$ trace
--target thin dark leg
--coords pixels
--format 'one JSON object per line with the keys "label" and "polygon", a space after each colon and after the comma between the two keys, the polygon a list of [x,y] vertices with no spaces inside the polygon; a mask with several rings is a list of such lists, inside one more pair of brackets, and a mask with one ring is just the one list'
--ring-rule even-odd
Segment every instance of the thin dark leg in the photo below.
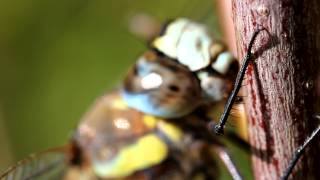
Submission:
{"label": "thin dark leg", "polygon": [[[320,126],[318,126],[317,129],[312,132],[311,136],[307,138],[303,145],[300,146],[296,151],[287,168],[284,172],[283,177],[282,175],[281,180],[287,180],[291,173],[292,173],[293,169],[297,163],[300,158],[303,154],[307,146],[315,139],[316,139],[315,137],[319,134],[320,130]],[[320,116],[315,117],[318,119],[320,119]]]}
{"label": "thin dark leg", "polygon": [[244,78],[245,73],[249,63],[252,59],[252,54],[251,49],[252,51],[253,44],[257,36],[263,29],[257,29],[254,33],[249,43],[247,53],[242,62],[243,63],[237,76],[235,83],[234,88],[231,93],[225,106],[224,111],[220,119],[218,124],[214,126],[214,130],[216,134],[222,135],[224,132],[224,127],[226,122],[228,118],[233,105],[236,99],[238,93],[241,87],[242,82]]}

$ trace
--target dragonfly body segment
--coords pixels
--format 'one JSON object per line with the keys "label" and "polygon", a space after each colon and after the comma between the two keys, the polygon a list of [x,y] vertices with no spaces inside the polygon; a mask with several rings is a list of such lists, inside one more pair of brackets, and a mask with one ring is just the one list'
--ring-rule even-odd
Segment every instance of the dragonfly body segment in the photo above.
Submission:
{"label": "dragonfly body segment", "polygon": [[129,108],[125,102],[118,93],[111,93],[99,99],[92,108],[84,117],[80,124],[74,139],[79,145],[82,150],[85,157],[89,158],[92,169],[97,176],[105,178],[122,178],[134,175],[138,172],[143,174],[144,170],[159,166],[163,163],[173,162],[181,165],[171,170],[175,173],[180,172],[180,177],[191,177],[193,172],[200,163],[199,159],[193,159],[192,156],[187,155],[190,151],[198,154],[199,150],[192,151],[192,144],[196,143],[191,135],[183,132],[180,128],[161,119],[140,112],[133,109]]}
{"label": "dragonfly body segment", "polygon": [[[182,129],[178,126],[167,121],[138,111],[129,107],[125,102],[119,92],[113,92],[99,98],[79,123],[78,127],[69,145],[61,150],[54,149],[28,158],[7,171],[1,176],[1,180],[9,179],[21,172],[26,172],[17,179],[34,179],[41,178],[74,180],[72,179],[140,179],[144,180],[155,179],[192,179],[196,177],[202,179],[208,178],[215,179],[220,174],[216,167],[215,161],[212,157],[212,146],[205,141],[200,140],[191,133]],[[42,162],[46,160],[43,168],[38,168],[38,166],[34,166],[34,162]],[[53,177],[48,175],[57,169],[61,169]],[[56,157],[59,157],[58,162]]]}

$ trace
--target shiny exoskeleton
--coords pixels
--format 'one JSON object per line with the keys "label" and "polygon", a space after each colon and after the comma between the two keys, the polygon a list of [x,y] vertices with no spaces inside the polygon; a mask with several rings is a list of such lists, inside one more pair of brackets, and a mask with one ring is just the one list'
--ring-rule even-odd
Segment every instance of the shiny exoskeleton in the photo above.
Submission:
{"label": "shiny exoskeleton", "polygon": [[176,126],[165,121],[127,107],[127,106],[118,93],[114,93],[103,97],[97,101],[93,107],[84,117],[79,126],[76,134],[74,140],[82,150],[82,156],[87,157],[95,175],[101,178],[155,179],[192,179],[193,176],[201,174],[203,177],[214,178],[214,172],[218,173],[216,169],[212,166],[214,161],[211,161],[212,164],[205,164],[204,159],[208,152],[201,154],[206,151],[207,146],[194,139],[191,134],[186,133]]}
{"label": "shiny exoskeleton", "polygon": [[[230,94],[223,113],[218,124],[213,123],[209,124],[209,129],[218,134],[224,134],[224,127],[242,83],[247,66],[252,59],[252,46],[258,34],[264,28],[260,28],[255,31],[248,45],[248,50],[238,75],[237,76],[238,66],[234,59],[221,43],[214,41],[209,34],[205,26],[184,18],[178,18],[169,23],[164,27],[162,32],[151,41],[151,45],[152,51],[146,53],[138,59],[137,63],[127,75],[124,84],[123,96],[129,106],[143,112],[162,117],[173,119],[191,114],[198,108],[205,104],[211,104],[226,98]],[[318,127],[312,135],[297,151],[284,175],[281,179],[287,179],[291,173],[293,168],[299,159],[305,148],[314,138],[320,131]],[[234,81],[235,83],[234,89],[231,88]]]}
{"label": "shiny exoskeleton", "polygon": [[[222,44],[213,41],[203,26],[186,19],[178,19],[167,25],[162,34],[155,38],[152,44],[153,49],[143,54],[124,80],[124,87],[121,91],[121,96],[117,93],[110,94],[100,98],[82,120],[75,134],[67,151],[55,152],[68,161],[64,161],[64,172],[62,176],[66,179],[77,179],[81,178],[92,179],[189,179],[195,178],[208,179],[215,179],[219,174],[212,158],[212,151],[216,152],[224,163],[234,179],[241,179],[224,146],[215,139],[208,131],[204,130],[207,122],[193,112],[200,106],[210,104],[224,99],[232,88],[231,83],[237,70],[237,64]],[[27,169],[31,163],[26,162],[8,171],[3,177],[7,178],[12,175],[16,175],[17,169]],[[27,170],[31,177],[36,177],[40,174],[47,175],[48,173],[38,173],[37,168],[35,172]],[[40,161],[45,158],[36,157],[28,162]],[[173,122],[158,118],[176,118]],[[193,55],[192,59],[185,59],[187,55]],[[40,157],[52,154],[47,152]],[[169,47],[173,43],[177,46]]]}
{"label": "shiny exoskeleton", "polygon": [[[167,24],[162,33],[155,37],[151,42],[151,49],[142,55],[126,76],[121,94],[115,92],[101,97],[85,116],[79,125],[76,132],[69,145],[32,156],[20,162],[1,175],[0,179],[33,179],[37,178],[50,179],[216,179],[219,173],[212,157],[212,151],[216,152],[224,163],[234,179],[242,179],[225,148],[206,128],[209,121],[207,113],[197,113],[207,109],[213,104],[226,98],[232,89],[232,83],[235,79],[238,68],[236,61],[221,43],[214,41],[204,26],[184,18],[179,18]],[[302,152],[298,151],[291,166],[285,174],[284,179],[288,177],[292,169]],[[310,142],[311,138],[300,148],[303,150]],[[320,131],[318,127],[312,137]]]}
{"label": "shiny exoskeleton", "polygon": [[184,116],[192,112],[201,105],[205,104],[218,102],[226,98],[232,89],[232,84],[238,70],[238,65],[233,56],[228,52],[223,44],[212,39],[205,26],[184,18],[179,18],[167,24],[164,28],[162,33],[154,38],[151,42],[152,49],[142,55],[128,73],[124,81],[123,96],[129,106],[146,113],[167,118],[175,118]]}
{"label": "shiny exoskeleton", "polygon": [[[128,107],[118,92],[113,92],[98,99],[94,105],[86,114],[78,126],[70,144],[62,148],[57,148],[37,155],[33,155],[14,166],[2,175],[0,179],[33,179],[37,178],[52,179],[216,179],[219,174],[215,161],[212,157],[212,152],[215,152],[225,164],[232,174],[235,179],[239,179],[240,175],[234,172],[235,167],[232,162],[227,152],[222,144],[214,140],[204,132],[196,133],[195,128],[202,129],[201,124],[195,126],[189,126],[185,128],[156,117],[148,115]],[[188,116],[188,118],[177,120],[185,123],[188,122],[192,123],[197,116]],[[192,127],[195,129],[188,129],[188,127]]]}

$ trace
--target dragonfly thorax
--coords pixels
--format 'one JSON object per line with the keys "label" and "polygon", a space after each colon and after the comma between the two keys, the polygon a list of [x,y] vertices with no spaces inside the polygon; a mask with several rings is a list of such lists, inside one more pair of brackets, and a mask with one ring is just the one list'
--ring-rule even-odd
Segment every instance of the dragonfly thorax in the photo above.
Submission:
{"label": "dragonfly thorax", "polygon": [[157,165],[161,163],[169,157],[169,151],[174,149],[178,151],[178,147],[185,145],[183,139],[189,136],[183,134],[181,130],[176,126],[168,123],[161,119],[147,115],[133,109],[129,108],[118,93],[113,93],[98,100],[93,108],[85,115],[78,128],[74,140],[82,150],[84,155],[88,160],[89,165],[91,165],[92,169],[97,176],[103,178],[120,178],[128,176],[140,170]]}
{"label": "dragonfly thorax", "polygon": [[225,81],[228,79],[234,80],[233,79],[238,69],[236,60],[231,53],[227,51],[226,47],[222,43],[212,39],[212,37],[205,26],[185,18],[178,18],[164,27],[163,34],[161,34],[152,41],[152,45],[153,47],[167,56],[175,60],[179,63],[187,67],[190,71],[194,72],[199,79],[203,94],[212,102],[219,101],[226,97],[230,90],[231,85]]}
{"label": "dragonfly thorax", "polygon": [[220,73],[225,74],[234,59],[230,53],[226,51],[225,47],[220,43],[214,40],[205,26],[185,18],[178,18],[170,23],[164,28],[163,33],[155,38],[151,43],[154,48],[163,53],[169,57],[175,59],[180,63],[188,67],[192,71],[197,71],[206,68],[210,66],[216,71]]}
{"label": "dragonfly thorax", "polygon": [[188,67],[191,71],[195,71],[204,68],[210,64],[210,57],[209,50],[212,40],[207,32],[206,28],[204,26],[184,18],[179,18],[172,22],[167,25],[164,31],[164,34],[159,36],[155,38],[152,44],[156,49],[168,56],[174,59],[177,59],[178,62]]}

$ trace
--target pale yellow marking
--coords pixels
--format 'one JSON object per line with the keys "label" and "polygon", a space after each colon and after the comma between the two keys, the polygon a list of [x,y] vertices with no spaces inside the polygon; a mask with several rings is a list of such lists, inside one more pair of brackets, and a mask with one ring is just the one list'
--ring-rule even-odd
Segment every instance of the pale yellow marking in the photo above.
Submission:
{"label": "pale yellow marking", "polygon": [[180,141],[183,134],[181,130],[182,129],[180,129],[176,126],[172,124],[168,123],[164,121],[159,121],[158,126],[159,129],[172,140],[175,141]]}
{"label": "pale yellow marking", "polygon": [[128,107],[124,100],[122,99],[115,99],[114,101],[113,99],[112,106],[112,107],[120,110],[124,110],[128,109]]}
{"label": "pale yellow marking", "polygon": [[148,115],[144,115],[143,118],[143,120],[146,126],[148,126],[150,128],[155,128],[156,124],[159,119],[158,119],[153,116]]}
{"label": "pale yellow marking", "polygon": [[154,134],[148,134],[139,139],[136,143],[126,147],[121,150],[115,158],[106,162],[94,162],[94,170],[97,175],[103,178],[122,178],[132,174],[136,171],[161,163],[168,155],[168,147],[159,137]]}
{"label": "pale yellow marking", "polygon": [[238,110],[234,112],[236,117],[238,117],[235,122],[237,123],[237,131],[241,137],[241,138],[247,142],[248,142],[249,137],[248,132],[248,128],[247,117],[245,109],[244,104],[239,104],[234,108]]}

